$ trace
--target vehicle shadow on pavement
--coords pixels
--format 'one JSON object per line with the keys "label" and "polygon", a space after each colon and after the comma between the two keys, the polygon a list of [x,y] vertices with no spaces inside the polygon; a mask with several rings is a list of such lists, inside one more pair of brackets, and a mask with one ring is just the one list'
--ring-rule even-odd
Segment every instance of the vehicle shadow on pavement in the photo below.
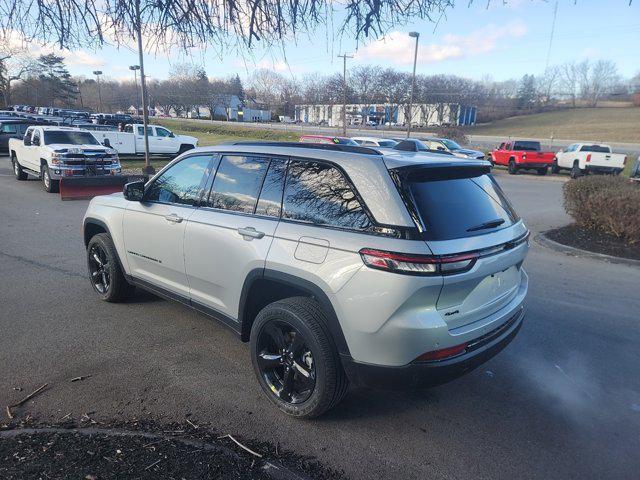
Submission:
{"label": "vehicle shadow on pavement", "polygon": [[338,407],[326,413],[315,421],[321,421],[350,421],[359,418],[387,417],[394,412],[402,411],[404,413],[413,409],[424,409],[437,402],[438,395],[435,388],[420,390],[399,391],[387,390],[377,390],[359,387],[351,387],[348,394]]}

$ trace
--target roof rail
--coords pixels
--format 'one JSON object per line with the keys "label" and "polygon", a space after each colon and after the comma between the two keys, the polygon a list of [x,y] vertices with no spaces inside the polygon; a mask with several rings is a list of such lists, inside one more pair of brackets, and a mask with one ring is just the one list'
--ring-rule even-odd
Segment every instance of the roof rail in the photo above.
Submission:
{"label": "roof rail", "polygon": [[315,143],[289,142],[279,141],[239,141],[230,143],[232,145],[263,146],[288,147],[299,148],[315,149],[335,151],[350,153],[366,154],[371,155],[383,155],[380,151],[373,148],[359,146],[335,144]]}

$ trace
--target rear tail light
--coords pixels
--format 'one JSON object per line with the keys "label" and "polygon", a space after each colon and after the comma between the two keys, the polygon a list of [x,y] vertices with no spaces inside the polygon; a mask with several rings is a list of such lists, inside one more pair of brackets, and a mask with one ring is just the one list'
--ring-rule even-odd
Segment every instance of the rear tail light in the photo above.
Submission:
{"label": "rear tail light", "polygon": [[446,348],[438,350],[427,352],[423,354],[414,360],[416,362],[424,362],[442,360],[460,355],[460,354],[464,353],[468,345],[468,342],[451,347]]}
{"label": "rear tail light", "polygon": [[591,154],[588,154],[586,157],[586,162],[590,162],[591,160]]}
{"label": "rear tail light", "polygon": [[479,256],[477,253],[473,253],[445,256],[439,256],[397,253],[365,248],[359,251],[363,261],[368,267],[381,270],[397,273],[417,275],[445,275],[463,272],[471,269]]}

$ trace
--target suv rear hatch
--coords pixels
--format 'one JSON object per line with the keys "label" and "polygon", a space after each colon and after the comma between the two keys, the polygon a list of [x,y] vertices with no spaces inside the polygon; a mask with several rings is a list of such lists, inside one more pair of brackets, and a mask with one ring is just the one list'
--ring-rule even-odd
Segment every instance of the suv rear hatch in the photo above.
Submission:
{"label": "suv rear hatch", "polygon": [[516,296],[522,280],[521,266],[528,249],[528,231],[498,185],[490,174],[488,165],[484,162],[452,162],[448,164],[420,165],[408,166],[392,170],[392,174],[407,205],[418,226],[419,234],[434,256],[473,258],[468,268],[443,276],[443,284],[436,307],[451,330],[475,322],[496,312],[506,305]]}

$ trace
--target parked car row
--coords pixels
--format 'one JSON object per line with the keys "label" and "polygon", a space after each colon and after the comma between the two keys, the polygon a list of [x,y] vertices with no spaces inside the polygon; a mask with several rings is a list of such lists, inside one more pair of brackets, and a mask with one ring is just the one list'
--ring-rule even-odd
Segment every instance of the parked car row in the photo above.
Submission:
{"label": "parked car row", "polygon": [[[545,175],[550,171],[557,174],[562,170],[569,170],[572,179],[590,173],[619,174],[624,170],[627,159],[626,155],[613,153],[609,145],[587,142],[573,144],[566,148],[555,153],[551,151],[543,151],[540,142],[527,140],[504,141],[491,152],[488,159],[493,164],[507,167],[510,175],[526,170],[533,170],[539,175]],[[385,138],[360,136],[352,138],[323,135],[303,135],[299,141],[306,143],[322,143],[384,148],[410,152],[424,152],[456,156],[462,158],[485,159],[485,154],[481,151],[463,148],[456,142],[450,139],[442,138]]]}
{"label": "parked car row", "polygon": [[620,174],[626,166],[627,156],[623,154],[615,154],[609,145],[593,143],[576,143],[555,153],[550,151],[542,151],[540,142],[517,140],[501,143],[499,147],[491,152],[491,160],[494,165],[507,166],[510,174],[516,174],[522,170],[534,170],[540,175],[546,175],[549,170],[553,173],[558,173],[562,170],[569,170],[572,179],[589,173]]}

